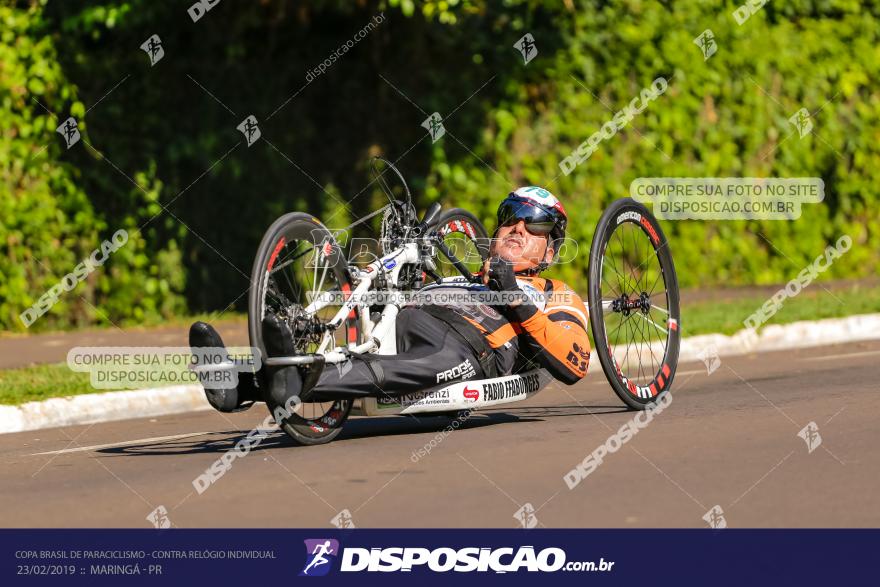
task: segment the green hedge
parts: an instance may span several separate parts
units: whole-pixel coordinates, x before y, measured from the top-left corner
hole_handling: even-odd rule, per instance
[[[569,232],[587,248],[599,213],[610,200],[628,195],[630,182],[637,177],[822,177],[827,193],[822,204],[806,205],[799,221],[682,221],[665,223],[683,287],[705,284],[763,284],[787,281],[844,233],[852,236],[855,246],[822,277],[826,278],[876,275],[880,246],[880,208],[877,187],[880,176],[880,42],[879,8],[872,2],[841,1],[769,3],[740,27],[733,18],[734,2],[666,3],[633,0],[582,4],[574,10],[561,9],[503,23],[511,39],[532,32],[540,54],[515,76],[516,64],[505,65],[507,98],[493,107],[484,121],[482,141],[472,150],[496,169],[497,175],[474,160],[446,161],[442,152],[450,143],[435,147],[437,163],[432,170],[432,194],[460,193],[463,201],[484,200],[486,216],[496,195],[505,190],[505,182],[546,184],[561,173],[557,164],[659,75],[670,79],[669,89],[615,137],[603,142],[591,158],[550,186],[576,215]],[[801,140],[787,119],[802,107],[816,113],[813,132]],[[693,39],[707,28],[712,30],[719,50],[706,62]],[[585,254],[576,265],[559,269],[560,274],[585,288]]]
[[[180,252],[173,240],[160,246],[148,246],[145,234],[137,230],[142,220],[157,212],[162,183],[155,178],[155,170],[134,171],[134,180],[147,189],[127,189],[127,210],[122,214],[108,214],[95,204],[101,200],[90,196],[84,188],[84,176],[104,163],[93,147],[84,147],[91,139],[84,117],[86,108],[78,96],[76,86],[68,81],[59,61],[57,50],[39,5],[21,9],[1,5],[2,41],[0,50],[0,204],[0,323],[5,329],[24,330],[19,316],[118,230],[127,229],[129,242],[70,292],[61,296],[52,309],[33,324],[34,330],[105,323],[132,322],[172,315],[186,309],[183,296],[184,278]],[[65,147],[55,129],[70,115],[80,120],[81,142],[72,148],[81,150],[81,164],[66,161]]]
[[[375,208],[382,196],[368,187],[367,157],[378,152],[400,162],[422,207],[435,200],[470,208],[490,224],[496,202],[515,184],[544,184],[563,198],[573,218],[569,231],[581,244],[581,256],[556,274],[583,290],[591,230],[605,204],[628,193],[629,182],[641,176],[822,176],[826,185],[825,203],[807,206],[795,222],[666,222],[683,286],[785,282],[845,232],[855,244],[822,278],[867,276],[877,273],[880,232],[877,191],[880,127],[880,10],[873,2],[849,0],[769,2],[740,27],[733,18],[734,2],[681,3],[632,0],[551,3],[521,0],[422,2],[400,0],[220,3],[194,24],[180,5],[141,1],[22,3],[1,7],[0,92],[0,321],[5,329],[23,330],[19,315],[120,227],[130,231],[131,241],[31,328],[42,329],[111,321],[122,324],[188,312],[244,308],[252,255],[266,226],[281,212],[300,209],[333,219],[335,227]],[[670,78],[669,89],[570,175],[560,175],[559,162],[656,77]],[[305,75],[383,10],[387,19],[274,115],[269,115],[306,84]],[[54,128],[70,114],[80,120],[84,143],[66,151]],[[256,114],[265,140],[245,148],[235,127],[247,114]],[[426,138],[421,110],[443,114],[448,135],[433,145]],[[799,139],[787,119],[802,107],[816,112],[814,133]],[[139,45],[154,32],[161,36],[166,56],[152,69]],[[512,44],[530,31],[540,52],[526,67]],[[719,51],[706,62],[692,39],[708,28],[713,31]],[[334,201],[354,197],[349,210]],[[223,107],[195,83],[208,87]]]

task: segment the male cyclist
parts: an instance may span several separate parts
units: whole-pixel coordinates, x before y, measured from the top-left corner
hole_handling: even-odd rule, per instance
[[[467,379],[503,376],[531,364],[546,368],[556,379],[571,385],[586,375],[590,349],[587,333],[587,312],[580,298],[563,282],[538,276],[555,261],[566,232],[567,214],[558,199],[545,189],[533,186],[516,189],[501,202],[497,214],[498,223],[484,268],[482,285],[460,278],[446,279],[421,289],[410,304],[401,309],[396,321],[397,355],[352,355],[351,360],[334,368],[325,368],[306,385],[297,367],[265,367],[269,389],[265,391],[280,406],[295,395],[311,402],[379,395],[395,396]],[[238,389],[205,390],[210,404],[220,411],[234,411],[264,398],[249,374],[241,374]],[[295,355],[291,326],[273,315],[267,315],[262,325],[268,357]],[[223,347],[222,340],[212,327],[199,321],[189,330],[191,347]]]

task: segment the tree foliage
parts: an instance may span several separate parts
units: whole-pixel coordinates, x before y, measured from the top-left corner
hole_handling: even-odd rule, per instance
[[[187,3],[110,0],[9,2],[1,6],[0,85],[0,322],[8,329],[23,329],[18,316],[119,227],[128,229],[132,240],[33,326],[37,329],[108,321],[132,322],[182,312],[244,307],[253,254],[265,228],[284,211],[307,210],[338,228],[382,204],[366,162],[377,153],[399,162],[422,207],[435,200],[472,209],[490,226],[495,205],[513,186],[542,184],[562,197],[572,217],[568,233],[581,243],[577,260],[554,271],[577,288],[585,290],[587,254],[592,231],[604,205],[628,193],[630,181],[639,177],[822,177],[826,185],[825,203],[806,206],[799,221],[667,222],[682,285],[786,282],[844,233],[855,243],[824,277],[859,277],[877,272],[880,233],[875,186],[880,172],[879,9],[872,2],[852,0],[799,0],[765,5],[740,26],[732,15],[737,3],[628,0],[552,3],[524,0],[405,0],[220,2],[194,23],[187,13]],[[558,163],[658,76],[669,78],[669,90],[566,177]],[[84,140],[67,150],[54,128],[69,116],[77,118]],[[814,132],[801,139],[787,119],[802,107],[814,113]],[[247,115],[256,115],[263,137],[249,148],[236,127]],[[420,122],[436,111],[443,117],[447,135],[433,144]],[[539,54],[526,65],[512,45],[527,32],[534,36]],[[158,33],[166,55],[152,68],[140,45]],[[693,40],[706,29],[712,29],[719,51],[706,61]],[[343,52],[341,48],[383,12],[385,18]],[[308,74],[336,52],[329,68],[309,81]]]

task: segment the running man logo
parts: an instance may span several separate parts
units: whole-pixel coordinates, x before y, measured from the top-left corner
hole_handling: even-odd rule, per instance
[[[332,562],[339,555],[339,544],[337,540],[333,539],[304,539],[307,556],[305,565],[299,576],[308,576],[310,577],[327,575],[331,568]]]
[[[352,360],[348,359],[346,360],[335,364],[336,370],[337,368],[339,378],[342,379],[346,374],[352,370],[353,366]]]
[[[699,47],[703,55],[705,61],[717,52],[717,45],[715,41],[714,35],[711,29],[705,29],[698,37],[694,38],[693,43]]]
[[[342,509],[335,517],[330,520],[330,523],[341,529],[353,529],[355,526],[351,512],[347,509]]]
[[[162,505],[158,505],[146,518],[147,521],[151,522],[156,529],[163,529],[170,528],[172,524],[168,515],[167,509]]]
[[[720,505],[716,505],[706,513],[702,518],[702,519],[708,523],[711,528],[716,529],[722,529],[727,527],[727,523],[724,517],[724,512]]]
[[[530,33],[527,33],[515,43],[513,47],[520,52],[523,57],[526,66],[538,53],[534,38]]]
[[[817,425],[814,421],[810,421],[797,435],[802,438],[807,445],[809,455],[811,453],[822,444],[822,440],[821,435],[819,434]]]
[[[802,138],[811,132],[813,128],[813,125],[810,113],[806,108],[802,108],[789,118],[789,120],[796,128],[799,134],[800,138]]]
[[[707,369],[707,375],[710,375],[720,367],[721,362],[716,345],[710,345],[697,353],[697,357],[704,363]]]
[[[164,57],[164,49],[161,43],[161,39],[158,35],[154,34],[139,47],[148,55],[152,67]]]
[[[69,149],[80,140],[80,133],[78,129],[77,121],[72,116],[56,128],[56,131],[64,138],[67,149]]]
[[[261,132],[257,124],[256,116],[250,115],[242,122],[236,128],[243,133],[246,139],[248,148],[261,137]]]
[[[520,509],[516,511],[513,517],[519,521],[522,527],[528,529],[533,528],[538,524],[538,520],[535,514],[536,512],[531,503],[525,503]]]
[[[432,139],[432,143],[437,141],[445,135],[445,129],[442,123],[442,119],[438,112],[435,112],[420,124],[421,126],[427,129]]]

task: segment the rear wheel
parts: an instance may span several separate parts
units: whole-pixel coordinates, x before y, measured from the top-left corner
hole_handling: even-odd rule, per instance
[[[262,328],[263,317],[271,313],[286,321],[293,331],[296,354],[308,354],[359,341],[359,333],[355,312],[350,313],[345,324],[330,334],[321,327],[331,320],[352,290],[344,254],[326,227],[308,213],[292,213],[281,217],[268,229],[259,247],[252,270],[248,320],[251,346],[259,349],[265,360],[266,348]],[[306,402],[293,414],[282,422],[281,427],[296,442],[307,445],[322,444],[330,441],[340,433],[352,407],[352,400],[339,400],[332,402]],[[327,294],[333,299],[328,305],[311,314],[304,311],[317,295]],[[271,414],[278,406],[264,393]],[[263,378],[258,383],[266,390],[267,381]]]
[[[603,213],[594,234],[590,252],[588,293],[592,334],[602,368],[617,395],[629,406],[636,409],[644,409],[669,390],[676,370],[680,341],[680,315],[678,282],[668,242],[659,225],[645,206],[628,197],[616,201]]]
[[[488,258],[489,246],[489,239],[487,231],[480,221],[472,213],[460,208],[453,208],[442,212],[432,232],[437,235],[456,258],[464,264],[470,273],[477,273],[482,270],[483,262]],[[435,273],[442,278],[444,277],[461,276],[460,272],[442,252],[438,252]]]

